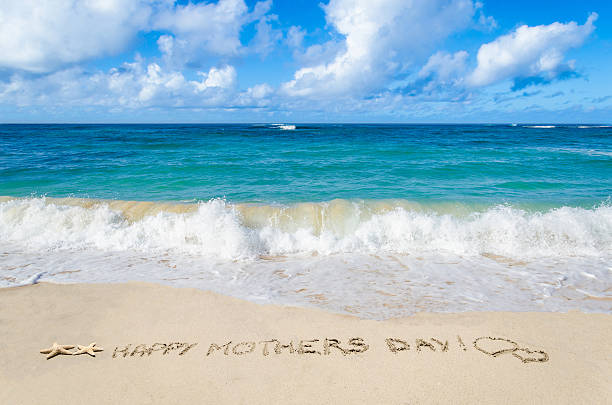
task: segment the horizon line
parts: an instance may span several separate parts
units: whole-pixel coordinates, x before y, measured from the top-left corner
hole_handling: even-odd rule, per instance
[[[398,122],[306,122],[287,121],[283,122],[0,122],[0,125],[275,125],[279,124],[286,125],[510,125],[588,125],[598,125],[607,126],[612,125],[612,123],[594,122],[496,122]]]

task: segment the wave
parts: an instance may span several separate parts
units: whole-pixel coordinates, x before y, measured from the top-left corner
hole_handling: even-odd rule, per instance
[[[561,256],[605,256],[612,253],[612,206],[604,204],[591,209],[563,207],[541,212],[532,212],[506,205],[493,206],[479,211],[470,211],[467,206],[455,207],[441,205],[434,210],[409,201],[358,201],[336,200],[324,203],[306,203],[287,206],[232,204],[220,199],[196,204],[169,204],[149,202],[109,201],[73,199],[29,198],[6,200],[0,203],[0,239],[33,250],[84,250],[172,252],[228,260],[252,260],[266,255],[358,253],[379,253],[420,254],[426,252],[449,253],[467,256],[491,254],[517,258]]]
[[[592,149],[582,148],[560,147],[537,147],[533,148],[528,148],[544,152],[565,153],[577,154],[595,157],[604,156],[608,157],[612,157],[612,151],[606,150]]]
[[[606,125],[563,125],[559,126],[555,125],[524,125],[521,127],[525,128],[542,129],[565,128],[591,129],[594,128],[612,128],[612,126]],[[511,126],[516,126],[516,124],[511,124]]]
[[[280,129],[281,130],[295,130],[296,128],[296,126],[295,125],[283,124],[271,124],[271,127]]]
[[[527,126],[527,125],[522,127],[526,128],[543,129],[549,129],[556,128],[556,126],[552,125],[535,125]]]

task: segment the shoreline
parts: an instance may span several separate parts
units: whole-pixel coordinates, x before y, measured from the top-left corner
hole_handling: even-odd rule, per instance
[[[399,207],[391,209],[385,201],[356,203],[338,200],[325,204],[301,204],[289,207],[235,205],[220,200],[194,205],[167,206],[150,202],[114,201],[111,206],[91,200],[50,200],[37,198],[0,203],[0,247],[3,260],[0,287],[29,283],[33,280],[56,282],[127,282],[132,280],[160,282],[176,286],[190,286],[247,299],[266,299],[284,305],[314,305],[330,310],[374,318],[388,318],[407,315],[416,310],[447,312],[482,310],[538,311],[543,310],[561,311],[575,309],[591,312],[610,312],[610,273],[607,265],[612,256],[611,245],[612,207],[605,205],[592,210],[564,207],[546,212],[529,212],[509,206],[493,207],[483,212],[434,213]]]
[[[534,403],[602,403],[612,397],[612,356],[612,315],[575,312],[561,313],[501,312],[419,313],[409,317],[377,321],[330,313],[317,309],[263,305],[192,288],[177,288],[138,282],[115,284],[38,284],[0,289],[0,367],[1,403],[69,403],[200,403],[208,401],[219,403],[304,403],[347,402],[423,403],[440,402],[467,403]],[[48,360],[40,351],[55,342],[61,345],[88,345],[93,342],[105,350],[92,355],[59,355]]]

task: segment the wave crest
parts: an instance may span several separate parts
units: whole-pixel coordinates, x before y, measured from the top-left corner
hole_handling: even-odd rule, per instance
[[[0,236],[2,240],[35,250],[87,250],[172,252],[229,260],[249,260],[268,255],[309,254],[316,253],[324,255],[353,252],[370,253],[422,254],[427,252],[450,253],[465,256],[492,254],[516,258],[531,258],[554,256],[606,256],[612,254],[612,208],[608,203],[592,209],[563,207],[541,212],[532,212],[506,205],[494,206],[479,210],[460,209],[441,206],[434,210],[409,201],[356,201],[336,200],[325,203],[308,203],[285,206],[234,205],[219,199],[191,205],[96,200],[31,198],[0,201]]]

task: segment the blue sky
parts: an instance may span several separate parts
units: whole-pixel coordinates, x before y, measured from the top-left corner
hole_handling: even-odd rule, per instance
[[[605,0],[568,1],[378,0],[332,0],[320,2],[301,0],[228,0],[191,2],[167,0],[5,0],[0,3],[0,122],[459,122],[543,122],[608,123],[612,122],[612,2]]]

